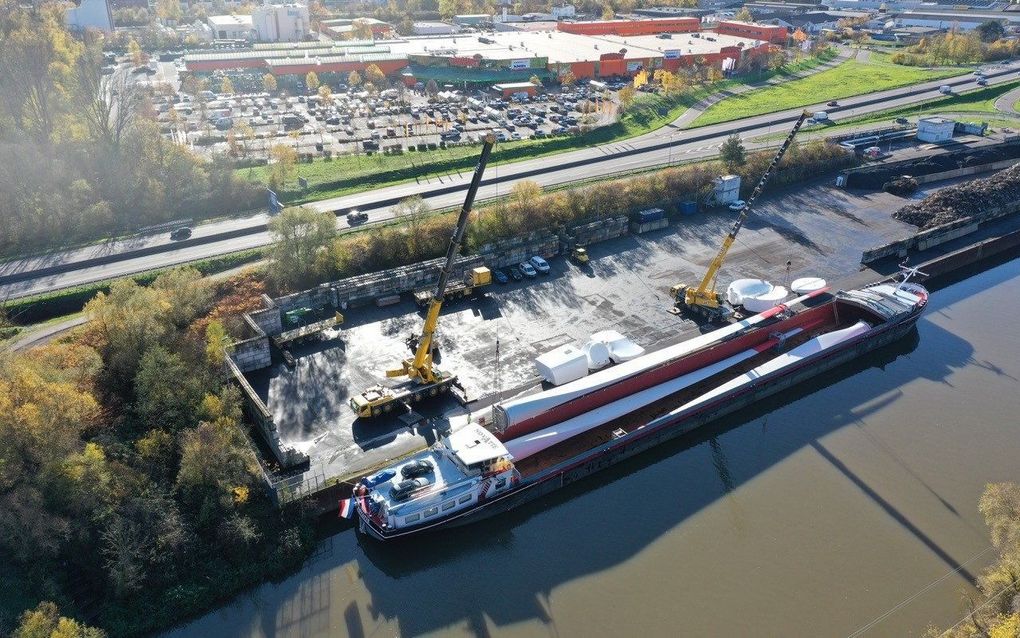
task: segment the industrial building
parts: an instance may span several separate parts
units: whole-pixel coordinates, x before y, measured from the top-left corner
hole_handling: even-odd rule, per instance
[[[262,42],[284,42],[303,41],[309,34],[310,28],[308,8],[305,4],[270,4],[258,6],[254,11],[251,17],[258,40]]]
[[[608,21],[597,27],[581,22],[558,22],[556,30],[501,32],[483,35],[469,34],[440,37],[396,39],[381,41],[309,42],[287,47],[257,45],[250,51],[218,52],[186,55],[184,59],[187,70],[199,73],[230,69],[265,69],[277,75],[316,73],[348,73],[375,64],[387,75],[399,75],[409,84],[431,80],[461,86],[488,86],[501,83],[528,82],[535,76],[542,80],[554,79],[569,72],[579,79],[632,76],[642,70],[675,69],[696,64],[722,65],[727,58],[737,63],[742,57],[767,52],[771,45],[763,38],[751,38],[712,32],[689,31],[661,32],[653,29],[687,29],[699,22],[695,17],[663,20]],[[756,25],[763,29],[759,34],[781,33],[785,43],[786,29]],[[600,32],[596,35],[574,33],[577,29]]]
[[[779,45],[785,45],[789,34],[787,28],[783,26],[734,21],[721,21],[715,26],[715,31],[720,34],[759,40]]]
[[[76,31],[82,31],[88,28],[98,29],[109,34],[114,28],[112,13],[108,0],[82,0],[78,5],[67,8],[65,15],[65,21],[69,29]]]
[[[252,15],[217,15],[207,17],[206,21],[213,32],[213,38],[223,40],[227,39],[234,40],[256,40],[256,32],[254,28],[253,19]]]
[[[689,33],[701,31],[701,21],[695,17],[668,17],[664,18],[648,18],[637,20],[610,20],[562,22],[557,25],[557,29],[565,33],[594,36],[599,35],[614,35],[625,36],[652,35],[662,33]]]

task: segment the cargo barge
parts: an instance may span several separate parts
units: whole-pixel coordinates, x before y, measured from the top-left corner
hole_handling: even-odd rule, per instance
[[[489,420],[464,423],[427,450],[360,481],[341,510],[359,517],[358,530],[382,541],[445,527],[467,524],[512,509],[612,465],[901,338],[911,330],[928,302],[928,291],[905,280],[898,284],[878,284],[835,294],[812,293],[817,305],[794,310],[794,302],[566,385],[495,406]]]

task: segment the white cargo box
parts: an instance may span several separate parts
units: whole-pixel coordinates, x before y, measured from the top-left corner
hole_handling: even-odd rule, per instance
[[[579,379],[587,375],[588,371],[588,358],[583,350],[572,345],[567,344],[545,353],[535,359],[535,365],[541,377],[546,381],[554,385],[559,385]]]

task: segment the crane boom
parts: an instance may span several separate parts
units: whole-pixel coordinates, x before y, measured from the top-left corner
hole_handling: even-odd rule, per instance
[[[720,296],[715,289],[716,279],[728,252],[747,217],[753,204],[765,187],[776,167],[792,144],[795,137],[806,119],[811,116],[811,112],[804,110],[792,129],[763,173],[754,189],[742,208],[700,284],[697,288],[689,287],[683,288],[684,294],[683,302],[688,308],[703,310],[710,315],[721,306]]]
[[[403,362],[402,368],[386,372],[388,377],[406,376],[424,383],[435,383],[437,378],[432,366],[432,346],[439,315],[446,292],[448,281],[461,246],[469,217],[477,191],[494,144],[494,137],[490,134],[484,140],[480,157],[471,181],[453,233],[435,291],[428,307],[422,332],[419,338],[414,357]]]

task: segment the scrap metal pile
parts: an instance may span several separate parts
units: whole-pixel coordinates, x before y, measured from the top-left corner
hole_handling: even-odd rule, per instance
[[[904,207],[893,213],[895,218],[925,230],[968,217],[996,208],[1020,203],[1020,162],[990,177],[944,188],[921,201]]]
[[[1010,159],[1020,159],[1020,144],[1006,143],[975,149],[968,149],[921,158],[883,164],[875,164],[850,171],[847,176],[846,188],[880,190],[889,182],[903,176],[917,177]]]

